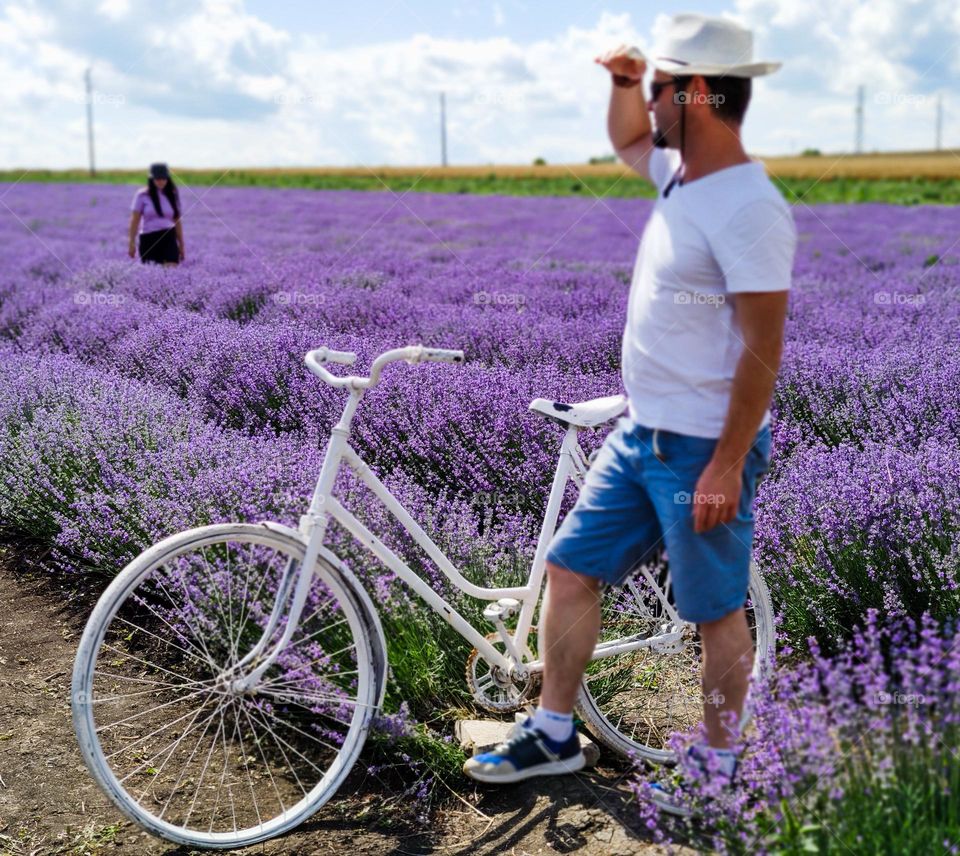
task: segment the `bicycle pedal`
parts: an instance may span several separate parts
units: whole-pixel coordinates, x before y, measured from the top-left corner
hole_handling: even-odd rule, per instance
[[[512,598],[503,598],[495,603],[489,604],[484,610],[483,614],[485,619],[494,623],[502,622],[514,616],[518,611],[520,607],[520,602]]]

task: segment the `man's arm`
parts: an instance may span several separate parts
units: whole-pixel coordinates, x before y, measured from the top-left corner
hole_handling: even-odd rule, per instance
[[[731,295],[742,336],[744,348],[736,368],[725,424],[710,462],[701,475],[695,491],[704,498],[694,504],[694,530],[701,533],[720,523],[728,523],[735,517],[740,497],[743,462],[754,440],[764,414],[771,401],[782,356],[783,338],[789,291],[743,292]]]
[[[637,85],[626,87],[613,84],[609,105],[607,123],[608,135],[616,153],[631,169],[650,180],[648,165],[650,152],[653,148],[651,124],[646,104],[642,81],[646,68],[646,63],[635,58],[625,44],[595,59],[614,76],[619,76],[637,81]]]

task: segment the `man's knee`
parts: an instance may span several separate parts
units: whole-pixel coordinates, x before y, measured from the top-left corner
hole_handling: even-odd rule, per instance
[[[734,630],[740,629],[746,625],[745,609],[741,607],[717,619],[707,622],[702,622],[697,625],[698,632],[704,642],[717,638],[722,638]]]
[[[547,579],[552,591],[560,594],[576,596],[585,592],[589,592],[595,595],[599,593],[601,583],[599,579],[575,572],[547,561],[546,565]]]

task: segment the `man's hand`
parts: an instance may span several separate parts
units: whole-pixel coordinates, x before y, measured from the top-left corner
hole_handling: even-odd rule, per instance
[[[722,523],[729,523],[736,515],[742,487],[741,483],[743,466],[742,462],[732,467],[711,461],[700,475],[694,493],[693,504],[694,531],[700,534]]]
[[[612,74],[627,77],[633,80],[641,80],[646,70],[646,63],[637,49],[622,44],[618,47],[595,58],[595,62],[600,64]]]

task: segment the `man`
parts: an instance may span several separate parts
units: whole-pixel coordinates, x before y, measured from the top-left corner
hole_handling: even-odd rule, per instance
[[[607,128],[617,154],[660,191],[639,247],[629,299],[622,351],[623,379],[630,411],[605,440],[575,505],[552,540],[547,556],[547,592],[539,646],[545,661],[540,706],[506,744],[466,762],[465,773],[484,782],[515,781],[532,776],[576,771],[585,763],[571,719],[582,675],[599,635],[601,586],[621,584],[637,565],[665,546],[679,616],[698,625],[703,656],[704,720],[707,743],[693,754],[696,759],[732,777],[736,766],[728,723],[740,720],[752,667],[753,646],[744,611],[754,531],[752,505],[758,481],[769,465],[769,407],[779,365],[796,235],[791,212],[759,163],[747,157],[739,132],[750,97],[752,77],[776,71],[780,63],[752,62],[752,33],[727,20],[688,14],[673,17],[664,42],[650,53],[654,71],[647,104],[641,89],[646,64],[635,49],[619,48],[596,59],[614,76]]]

